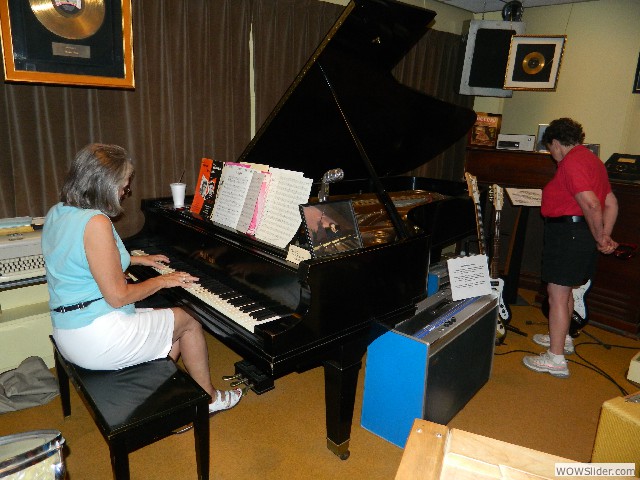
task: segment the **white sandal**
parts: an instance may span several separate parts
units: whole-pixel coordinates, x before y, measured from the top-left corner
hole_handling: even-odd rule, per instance
[[[216,394],[214,399],[209,405],[209,415],[214,414],[221,411],[228,410],[232,408],[238,404],[241,399],[243,395],[243,391],[240,388],[231,390],[224,391],[216,390]]]

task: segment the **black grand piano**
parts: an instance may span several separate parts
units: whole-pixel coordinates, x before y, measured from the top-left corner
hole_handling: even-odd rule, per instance
[[[259,395],[273,388],[275,378],[324,365],[327,447],[342,459],[347,459],[358,374],[375,322],[391,327],[415,313],[416,303],[425,298],[429,258],[438,255],[442,247],[475,233],[474,207],[464,183],[398,175],[432,159],[468,132],[475,119],[475,113],[417,92],[397,82],[390,71],[427,30],[436,13],[390,0],[354,0],[349,4],[238,160],[303,172],[315,181],[311,202],[316,201],[325,172],[338,168],[344,171],[344,180],[329,185],[329,200],[351,198],[365,248],[295,263],[287,261],[287,249],[277,248],[183,210],[174,210],[169,198],[143,200],[144,228],[125,242],[128,248],[169,255],[173,269],[188,271],[201,278],[201,285],[225,306],[183,289],[162,290],[162,294],[190,311],[214,335],[244,359],[236,364],[236,373]],[[131,272],[141,280],[158,274],[151,268],[137,267]],[[247,326],[247,321],[265,314],[276,319]]]

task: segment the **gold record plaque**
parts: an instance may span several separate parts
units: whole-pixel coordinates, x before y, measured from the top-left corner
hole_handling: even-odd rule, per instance
[[[0,0],[1,25],[5,79],[9,81],[123,88],[134,88],[131,13],[131,0]]]
[[[85,39],[95,34],[103,23],[105,16],[105,9],[104,0],[29,0],[32,11],[43,26],[53,33],[63,38],[75,40]]]
[[[521,90],[553,91],[556,87],[566,39],[565,35],[546,36],[530,35],[514,35],[512,38],[506,67],[504,89]]]

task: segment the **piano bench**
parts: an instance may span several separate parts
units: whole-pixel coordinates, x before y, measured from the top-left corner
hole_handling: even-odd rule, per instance
[[[209,479],[209,445],[210,439],[208,405],[212,397],[169,358],[155,360],[116,371],[100,371],[86,370],[65,360],[58,350],[53,337],[49,337],[53,343],[55,366],[58,380],[64,418],[71,414],[69,381],[70,379],[109,446],[114,480],[126,480],[130,479],[128,453],[168,436],[192,422],[194,432],[198,479],[205,480]]]

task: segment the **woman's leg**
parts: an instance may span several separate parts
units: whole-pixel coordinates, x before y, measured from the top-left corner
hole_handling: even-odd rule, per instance
[[[181,354],[185,368],[188,372],[201,387],[214,398],[216,394],[215,389],[211,382],[209,366],[208,353],[206,341],[201,324],[181,308],[172,308],[174,315],[173,345],[169,355],[176,361]]]
[[[572,289],[571,287],[549,283],[547,288],[549,301],[549,318],[550,352],[556,355],[564,355],[565,338],[569,331],[571,312],[573,308]]]

